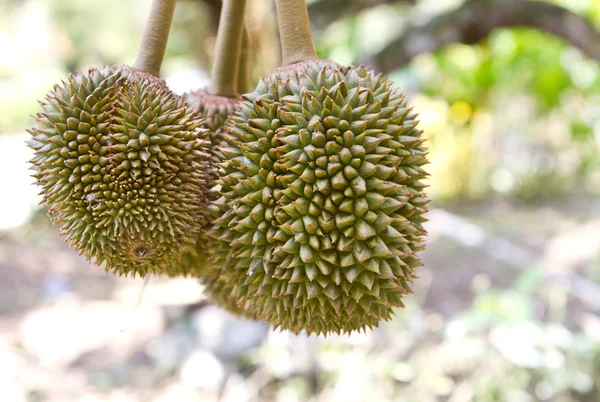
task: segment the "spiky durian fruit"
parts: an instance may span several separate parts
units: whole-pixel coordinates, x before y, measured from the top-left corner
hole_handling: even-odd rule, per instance
[[[392,88],[390,81],[363,68],[343,67],[328,61],[309,60],[280,68],[260,82],[255,92],[246,95],[227,125],[225,159],[219,184],[222,196],[216,203],[221,216],[209,234],[221,248],[214,254],[215,265],[221,267],[218,283],[239,306],[274,325],[297,333],[304,330],[308,333],[348,332],[375,326],[391,317],[393,307],[403,306],[402,297],[410,291],[409,282],[415,278],[414,269],[421,265],[416,253],[423,248],[423,224],[427,201],[422,180],[425,176],[426,151],[414,114],[399,91]]]
[[[224,144],[221,129],[228,117],[233,111],[240,99],[211,94],[207,89],[200,89],[184,95],[188,105],[196,110],[197,114],[203,118],[203,127],[208,129],[209,149],[211,164],[211,171],[210,180],[211,186],[218,176],[217,171],[218,165],[223,159],[221,148]],[[201,278],[206,275],[214,276],[210,269],[209,252],[208,247],[209,239],[204,235],[212,221],[208,214],[205,220],[205,227],[198,235],[194,247],[183,255],[180,262],[180,270],[184,273]],[[212,191],[207,194],[212,202],[219,197],[218,191]]]
[[[211,94],[207,89],[200,89],[185,95],[185,99],[190,106],[196,109],[197,114],[203,118],[204,122],[203,127],[209,130],[210,148],[211,159],[214,164],[213,176],[216,180],[216,172],[218,165],[223,159],[221,148],[226,145],[223,139],[223,133],[222,128],[228,118],[233,112],[239,102],[239,98],[235,98]]]
[[[174,275],[179,274],[177,262],[183,251],[192,246],[202,223],[202,216],[207,206],[208,143],[205,130],[201,128],[202,121],[187,107],[183,99],[173,94],[160,79],[124,66],[90,69],[88,73],[78,72],[70,76],[67,83],[55,86],[42,104],[44,111],[35,116],[29,144],[36,152],[32,162],[38,184],[42,187],[43,203],[50,207],[49,214],[53,221],[61,224],[61,229],[75,249],[118,274],[144,275],[151,273]]]

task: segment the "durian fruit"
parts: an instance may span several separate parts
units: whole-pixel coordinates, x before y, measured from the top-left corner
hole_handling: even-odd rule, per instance
[[[204,127],[210,131],[210,149],[211,159],[213,163],[211,181],[217,180],[218,165],[224,158],[220,149],[224,146],[222,126],[240,101],[239,94],[247,90],[248,76],[247,50],[249,45],[249,36],[244,27],[245,0],[224,0],[215,50],[215,54],[211,74],[211,87],[197,90],[185,95],[188,104],[196,109],[198,114],[204,118]],[[181,270],[199,278],[201,282],[212,281],[218,272],[211,268],[212,264],[210,240],[205,235],[216,216],[209,214],[205,222],[205,227],[197,237],[195,249],[183,255],[181,262]],[[219,198],[219,188],[215,188],[208,194],[211,202]],[[225,301],[229,298],[215,295],[214,299]]]
[[[181,98],[173,94],[162,81],[148,74],[124,66],[90,70],[87,74],[80,72],[71,75],[67,83],[55,86],[42,105],[44,112],[35,116],[29,143],[36,153],[32,161],[38,183],[42,188],[43,204],[50,207],[49,214],[53,221],[61,224],[61,229],[75,249],[119,274],[145,275],[151,273],[178,274],[176,264],[183,248],[193,245],[194,235],[200,231],[200,219],[207,207],[207,174],[208,144],[201,120],[196,117]]]
[[[244,309],[256,311],[257,317],[285,330],[312,333],[346,332],[379,325],[378,321],[390,319],[392,308],[403,306],[402,297],[410,291],[408,283],[415,278],[414,269],[421,265],[416,253],[423,248],[423,217],[427,202],[422,181],[425,176],[426,151],[415,117],[401,93],[387,80],[361,67],[343,67],[329,61],[311,60],[283,67],[259,83],[255,92],[246,95],[227,125],[224,171],[219,182],[222,196],[216,203],[222,216],[209,234],[229,251],[217,255],[217,265],[222,268],[218,281]]]
[[[409,284],[415,277],[415,269],[421,265],[417,252],[423,249],[425,212],[428,201],[424,191],[426,148],[414,114],[401,93],[386,79],[362,67],[347,67],[316,59],[304,0],[276,0],[284,66],[262,80],[254,92],[245,96],[225,126],[227,147],[223,149],[224,158],[217,183],[222,196],[213,204],[220,211],[209,236],[219,245],[213,261],[220,271],[213,293],[226,293],[242,309],[280,329],[317,334],[340,333],[374,327],[391,317],[394,308],[403,306],[403,297],[411,291]]]
[[[32,162],[38,184],[42,187],[43,204],[49,207],[50,218],[61,225],[61,230],[76,250],[117,274],[144,276],[149,273],[173,275],[182,274],[178,262],[181,255],[192,247],[203,223],[208,206],[208,188],[211,170],[208,151],[207,130],[202,128],[203,121],[184,101],[169,90],[164,81],[157,78],[162,60],[176,0],[154,0],[135,68],[115,66],[75,73],[65,82],[54,87],[42,104],[44,111],[34,117],[29,144],[36,152]]]
[[[204,120],[203,127],[208,130],[208,134],[210,157],[213,164],[211,168],[213,171],[213,180],[216,179],[216,171],[220,162],[223,158],[221,148],[225,145],[223,141],[222,127],[239,102],[239,96],[232,97],[213,94],[208,90],[204,88],[192,92],[185,95],[186,102],[191,107],[195,108],[196,114]]]

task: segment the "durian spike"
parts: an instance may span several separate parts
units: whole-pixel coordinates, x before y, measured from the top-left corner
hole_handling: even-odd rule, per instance
[[[224,0],[220,20],[215,50],[215,55],[211,75],[211,82],[210,91],[212,94],[234,98],[238,95],[237,91],[238,85],[238,75],[244,25],[244,19],[246,0]]]
[[[153,0],[153,1],[143,35],[139,53],[133,68],[137,70],[151,74],[158,77],[160,73],[160,70],[168,39],[175,7],[176,0]]]
[[[306,5],[306,0],[276,0],[277,14],[282,53],[282,65],[286,65],[317,58],[312,37],[308,12]]]

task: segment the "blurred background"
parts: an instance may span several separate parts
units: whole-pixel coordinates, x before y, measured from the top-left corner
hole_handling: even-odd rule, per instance
[[[308,0],[318,54],[341,63],[363,63],[388,75],[405,92],[418,113],[429,142],[431,204],[428,245],[413,293],[393,320],[368,333],[329,337],[297,336],[233,317],[208,303],[195,280],[151,278],[142,296],[143,280],[115,277],[88,263],[67,246],[37,204],[39,200],[28,171],[25,130],[45,93],[71,71],[107,64],[133,64],[151,0],[0,0],[0,402],[266,401],[287,402],[470,401],[600,401],[600,3],[596,0]],[[173,90],[180,93],[207,85],[220,7],[219,0],[179,0],[162,73]],[[279,50],[273,4],[268,0],[251,0],[248,23],[252,38],[252,73],[255,80],[278,66]]]

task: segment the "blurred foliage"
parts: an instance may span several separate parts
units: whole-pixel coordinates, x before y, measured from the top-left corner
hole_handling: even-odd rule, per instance
[[[598,191],[600,176],[600,90],[599,69],[596,62],[587,59],[576,50],[565,46],[559,39],[531,30],[497,30],[485,41],[475,46],[454,45],[434,55],[424,55],[414,61],[410,78],[418,80],[418,87],[424,104],[420,107],[435,115],[438,125],[429,126],[427,131],[432,141],[433,179],[441,197],[451,198],[461,195],[484,198],[491,191],[502,193],[515,193],[525,196],[545,195],[575,191]],[[423,119],[426,125],[434,119]],[[460,180],[453,179],[452,175],[458,175]]]

